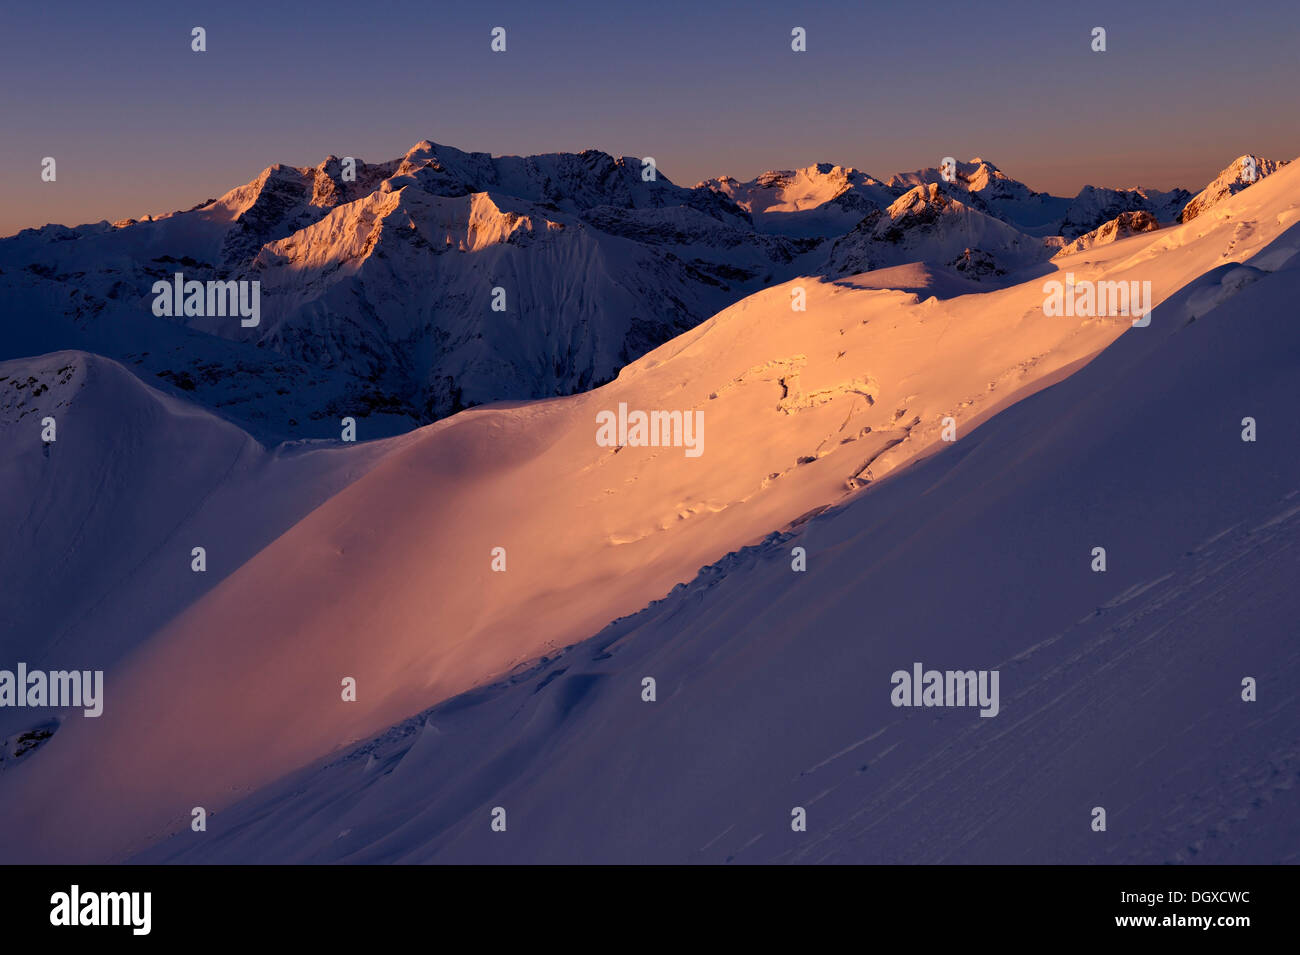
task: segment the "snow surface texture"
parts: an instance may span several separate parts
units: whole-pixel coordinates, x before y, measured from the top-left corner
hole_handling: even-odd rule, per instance
[[[861,498],[711,566],[663,600],[511,678],[449,701],[236,806],[205,839],[184,832],[143,855],[141,861],[566,862],[872,862],[1127,863],[1300,861],[1300,820],[1292,809],[1300,762],[1295,710],[1300,660],[1293,629],[1300,602],[1294,586],[1300,531],[1300,429],[1287,413],[1261,416],[1276,433],[1254,445],[1238,437],[1243,411],[1295,407],[1298,336],[1290,307],[1300,291],[1299,225],[1278,240],[1292,258],[1193,322],[1185,302],[1233,268],[1217,269],[1160,307],[1151,327],[1125,336],[1080,373],[1008,410],[963,440]],[[958,668],[998,668],[1002,677],[1002,713],[986,721],[971,710],[898,710],[888,704],[890,672],[916,659]],[[1106,574],[1090,573],[1087,554],[1103,542],[1113,562]],[[1260,702],[1241,702],[1240,679],[1260,679]],[[490,806],[509,812],[507,833],[489,830]],[[642,675],[658,679],[659,700],[640,701]],[[807,808],[809,832],[790,831],[793,806]],[[1094,805],[1108,808],[1108,831],[1089,830]],[[808,551],[808,572],[790,571],[794,546]]]
[[[1297,776],[1294,704],[1294,518],[1300,511],[1294,408],[1300,175],[1293,163],[1177,227],[1115,239],[1064,259],[1077,281],[1149,280],[1157,307],[1147,328],[1132,329],[1129,317],[1044,317],[1043,286],[1059,265],[1040,261],[1032,278],[985,286],[938,263],[907,263],[834,280],[799,278],[752,295],[628,365],[611,384],[576,396],[471,409],[384,445],[268,453],[229,423],[141,385],[111,361],[73,354],[9,363],[22,387],[0,402],[5,424],[37,435],[44,414],[60,416],[60,442],[15,458],[4,480],[24,495],[13,514],[34,583],[68,557],[96,567],[131,530],[129,454],[107,467],[63,454],[96,386],[125,412],[95,429],[169,435],[188,413],[206,451],[170,487],[172,512],[148,527],[146,575],[105,575],[98,587],[136,616],[107,650],[105,715],[11,729],[27,748],[0,774],[0,857],[9,860],[470,860],[1287,861],[1298,852],[1294,817],[1283,803]],[[889,674],[917,660],[938,668],[1000,668],[1002,712],[891,708]],[[596,413],[619,406],[704,411],[704,453],[595,444]],[[43,607],[24,603],[4,651],[38,666],[84,666],[58,649],[95,643],[96,615],[70,606],[51,645]],[[104,484],[123,502],[75,516],[24,507],[43,480],[86,502]],[[211,583],[191,581],[189,539],[212,532],[228,538]],[[208,478],[243,454],[251,461],[247,487]],[[1240,702],[1240,677],[1260,677],[1260,703]],[[341,674],[357,678],[358,702],[339,702]],[[790,807],[809,809],[809,832],[790,832]],[[1090,549],[1108,547],[1108,573],[1089,572]],[[1108,833],[1089,831],[1092,806],[1111,812]],[[192,806],[210,810],[208,832],[189,831]],[[142,611],[159,590],[183,587],[168,606]],[[1245,415],[1260,419],[1260,441],[1239,440]],[[491,807],[508,808],[508,832],[490,832]],[[792,573],[790,547],[808,548],[808,571]],[[488,570],[493,546],[508,549],[507,573]],[[252,505],[270,521],[220,522]],[[641,702],[642,677],[657,678],[658,701]],[[958,443],[940,441],[945,416],[956,420]],[[303,475],[291,494],[276,467]],[[274,484],[283,498],[253,501]]]

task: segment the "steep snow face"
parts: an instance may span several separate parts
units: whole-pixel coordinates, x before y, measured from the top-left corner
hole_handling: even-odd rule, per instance
[[[1145,211],[1123,212],[1114,219],[1078,238],[1062,248],[1057,257],[1069,255],[1141,233],[1153,231],[1159,227],[1156,217]]]
[[[261,347],[251,338],[227,339],[153,315],[147,293],[155,280],[171,281],[175,272],[209,277],[220,273],[196,271],[185,261],[155,261],[141,268],[145,278],[126,282],[109,278],[115,286],[104,297],[84,293],[71,283],[82,278],[79,272],[58,273],[36,264],[0,275],[4,296],[0,357],[16,357],[62,350],[71,342],[86,350],[115,358],[146,382],[198,403],[237,422],[259,438],[273,442],[302,434],[339,438],[341,416],[352,416],[363,422],[360,433],[365,440],[410,430],[421,418],[411,403],[382,390],[379,384]],[[217,328],[227,335],[240,326],[237,319],[224,319]]]
[[[932,167],[892,176],[887,185],[901,191],[934,184],[949,188],[966,204],[1013,226],[1018,230],[1034,236],[1048,236],[1057,234],[1057,227],[1069,201],[1044,193],[1035,192],[1022,183],[1006,175],[991,163],[977,157],[968,162],[955,162],[955,182],[944,182],[941,168]]]
[[[1166,192],[1149,189],[1111,189],[1085,186],[1070,204],[1059,227],[1060,234],[1067,239],[1073,240],[1128,212],[1149,214],[1157,223],[1166,225],[1174,223],[1192,195],[1187,190],[1177,189]]]
[[[494,400],[570,394],[607,382],[630,360],[688,328],[737,297],[798,269],[797,245],[714,219],[693,206],[628,210],[598,205],[584,219],[503,194],[473,193],[457,197],[436,196],[410,185],[343,206],[307,229],[264,247],[248,273],[260,279],[264,296],[262,340],[279,353],[379,384],[391,393],[409,396],[428,420]],[[212,333],[240,334],[232,323],[210,320],[199,326]]]
[[[750,296],[631,364],[610,384],[580,396],[472,409],[421,430],[254,555],[107,673],[108,701],[100,720],[70,720],[0,787],[0,858],[51,861],[120,858],[188,824],[192,805],[222,813],[243,795],[453,697],[581,640],[694,578],[698,568],[860,493],[884,498],[851,549],[812,540],[812,557],[843,569],[825,595],[829,614],[790,628],[783,610],[765,622],[762,604],[720,603],[730,641],[778,640],[744,666],[790,674],[813,695],[840,679],[861,700],[853,658],[822,652],[831,641],[892,670],[971,643],[970,607],[984,608],[989,632],[1016,637],[982,645],[989,667],[1022,657],[1062,628],[1034,607],[1069,608],[1066,624],[1148,582],[1166,526],[1178,526],[1178,554],[1214,509],[1155,517],[1174,474],[1183,482],[1167,499],[1202,505],[1218,484],[1185,477],[1227,453],[1188,439],[1208,428],[1200,411],[1156,438],[1131,424],[1175,418],[1187,384],[1152,373],[1150,390],[1124,390],[1143,374],[1115,373],[1074,392],[1044,419],[1021,418],[1001,429],[1010,444],[966,443],[985,420],[1078,370],[1118,337],[1209,326],[1213,307],[1261,287],[1296,254],[1300,168],[1281,170],[1195,223],[1098,247],[1071,270],[1074,282],[1151,282],[1151,326],[1132,330],[1129,316],[1045,316],[1045,286],[1057,264],[1019,285],[964,295],[965,280],[904,266],[890,278],[917,291],[874,289],[880,274],[827,283],[803,278]],[[1110,490],[1146,480],[1124,464],[1129,441],[1180,447],[1137,503],[1100,529],[1105,536],[1149,529],[1121,539],[1118,588],[1061,599],[1071,572],[1084,577],[1096,527],[1076,522],[1116,504]],[[430,815],[478,812],[492,781],[542,749],[525,731],[505,745],[490,724],[480,724],[486,746],[462,761]],[[636,410],[702,415],[697,455],[681,441],[598,440],[601,416]],[[552,715],[534,723],[545,735],[614,685],[584,670],[546,673],[528,693]],[[788,739],[802,761],[809,741],[846,737],[799,767],[816,772],[836,752],[880,728],[811,722]],[[967,463],[961,472],[925,471],[905,500],[888,497],[905,468],[948,446],[942,435],[953,426],[958,442],[942,459]],[[669,663],[659,699],[667,703],[692,665],[708,671],[711,647],[691,639],[680,657],[641,658]],[[735,660],[724,669],[731,689],[714,701],[728,719],[755,719],[758,699],[730,711],[734,694],[769,681],[736,680]],[[755,738],[721,756],[719,780],[763,783],[734,762],[780,737]],[[1265,458],[1263,485],[1230,471],[1225,486],[1253,488],[1243,502],[1269,501],[1282,463]],[[1212,371],[1178,356],[1167,368],[1189,370],[1201,409],[1219,400]],[[953,754],[942,746],[891,773],[880,798],[927,766],[953,764]],[[1007,755],[1059,751],[1076,721],[1059,733],[1019,740]],[[779,647],[814,646],[825,670],[790,670]],[[1007,712],[1049,707],[1056,696],[1020,698],[1008,664]],[[1263,390],[1242,397],[1250,407],[1288,407],[1289,399]],[[872,639],[845,641],[844,621],[869,621]],[[1046,554],[1034,529],[1047,525],[1052,539],[1080,544]],[[1262,335],[1262,360],[1281,363],[1288,350]],[[482,692],[450,706],[470,722]],[[993,586],[1007,580],[1032,579],[1044,592]],[[356,680],[356,702],[339,698],[343,677]],[[1246,412],[1231,408],[1231,447]],[[1048,655],[1046,675],[1072,662]],[[700,605],[698,587],[676,610]],[[861,600],[886,594],[870,615]],[[834,711],[860,713],[839,696]],[[1016,597],[990,607],[988,593]],[[934,733],[933,719],[906,721]],[[790,309],[801,288],[807,311]],[[1274,372],[1242,379],[1277,383]],[[789,613],[808,612],[796,593]],[[1073,429],[1085,417],[1105,427]],[[617,773],[630,787],[639,773]]]
[[[713,189],[682,189],[633,158],[616,159],[597,151],[516,158],[469,153],[425,141],[391,163],[355,165],[355,180],[345,180],[338,156],[314,168],[271,166],[253,182],[192,210],[146,221],[27,231],[0,243],[0,290],[9,320],[0,358],[77,347],[114,356],[233,416],[263,437],[337,434],[340,416],[364,419],[367,436],[384,435],[482,402],[570,394],[609,380],[623,365],[752,291],[812,269],[817,240],[758,234],[747,212]],[[152,287],[180,272],[188,280],[262,281],[264,321],[252,330],[223,317],[154,318]],[[286,368],[298,387],[283,389]]]
[[[269,167],[254,182],[236,189],[200,210],[213,217],[225,215],[232,226],[222,241],[221,260],[228,268],[245,266],[263,245],[285,237],[316,222],[333,208],[358,199],[378,188],[394,167],[393,163],[374,165],[355,163],[355,180],[344,180],[341,158],[331,155],[316,168],[299,168],[280,165]]]
[[[842,235],[851,229],[869,213],[886,207],[897,198],[898,190],[854,168],[822,163],[796,170],[772,171],[744,183],[730,177],[706,180],[697,187],[710,189],[723,195],[751,214],[755,225],[760,231],[794,236],[827,238]]]
[[[1288,162],[1270,160],[1247,153],[1226,168],[1185,206],[1178,220],[1185,224],[1221,202],[1276,171]]]
[[[268,451],[232,424],[189,403],[150,388],[114,361],[78,352],[62,352],[0,363],[0,443],[7,451],[0,460],[0,524],[5,530],[0,552],[0,621],[0,668],[19,660],[54,669],[109,667],[308,512],[362,474],[399,440],[349,448],[294,445]],[[0,707],[0,736],[31,718],[31,712]],[[194,547],[204,548],[206,570],[193,572]],[[52,441],[45,441],[47,419],[52,419]]]
[[[824,272],[832,276],[847,275],[910,262],[922,261],[947,265],[974,279],[1001,276],[1049,258],[1053,247],[955,199],[963,191],[948,184],[933,183],[911,189],[882,212],[871,213],[850,233],[833,244]]]
[[[1294,225],[1260,258],[1292,260],[1189,323],[1189,300],[1233,268],[1215,269],[1160,307],[1151,326],[1125,335],[1078,374],[1020,403],[874,491],[706,568],[663,600],[505,679],[438,706],[261,790],[212,818],[202,839],[185,830],[136,858],[141,862],[448,863],[736,863],[1273,864],[1296,860],[1300,838],[1291,795],[1300,762],[1289,699],[1300,673],[1294,638],[1300,546],[1300,429],[1293,414],[1267,415],[1254,444],[1240,440],[1242,414],[1296,407],[1300,226]],[[930,669],[998,671],[998,715],[983,719],[975,707],[905,709],[892,704],[893,673],[917,662]],[[1242,702],[1242,679],[1258,679],[1258,702]],[[1107,572],[1089,570],[1096,545],[1108,551]],[[1107,831],[1091,831],[1093,806],[1108,810]],[[491,831],[493,806],[507,811],[507,832]],[[806,831],[792,831],[795,807],[806,811]],[[647,676],[655,680],[655,701],[642,699]],[[801,548],[806,570],[791,569]]]

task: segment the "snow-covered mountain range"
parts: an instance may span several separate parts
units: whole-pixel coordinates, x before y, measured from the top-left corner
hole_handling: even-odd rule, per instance
[[[1080,236],[1063,247],[1057,254],[1063,256],[1086,250],[1143,232],[1153,231],[1159,228],[1159,220],[1148,211],[1126,211],[1097,228]]]
[[[882,211],[871,212],[851,232],[834,242],[824,271],[831,276],[854,274],[906,263],[924,261],[946,266],[974,279],[1005,276],[1043,261],[1060,248],[1060,241],[1036,239],[997,218],[964,203],[957,196],[969,199],[976,194],[960,190],[944,182],[915,186]]]
[[[750,214],[755,225],[761,231],[788,235],[832,238],[848,232],[868,214],[892,203],[898,195],[898,189],[853,168],[821,163],[797,170],[771,171],[745,183],[730,177],[706,180],[698,185],[726,196]]]
[[[253,182],[190,210],[144,221],[28,230],[0,243],[0,281],[17,334],[2,344],[6,356],[75,346],[111,355],[268,434],[335,434],[340,415],[373,418],[368,436],[399,430],[487,401],[574,393],[611,379],[623,365],[751,291],[808,270],[816,242],[756,234],[746,213],[712,190],[679,188],[660,175],[646,182],[641,162],[597,153],[495,158],[422,142],[397,161],[355,167],[355,181],[344,181],[342,160],[332,156],[313,169],[271,166]],[[261,325],[248,330],[224,317],[154,318],[151,285],[178,272],[188,280],[259,280],[262,299]],[[278,403],[274,383],[290,378],[302,384]],[[41,319],[23,329],[23,314]],[[185,330],[225,341],[205,342]]]
[[[1032,191],[983,159],[957,164],[950,184],[936,167],[879,180],[855,169],[827,164],[765,174],[746,183],[725,176],[684,189],[638,159],[593,151],[513,158],[470,153],[425,140],[398,159],[373,164],[331,156],[312,169],[272,165],[251,182],[181,213],[72,227],[49,226],[0,240],[1,359],[76,348],[113,358],[146,380],[196,401],[263,439],[338,436],[342,417],[356,418],[364,438],[386,436],[491,401],[569,395],[611,381],[625,365],[747,295],[801,275],[841,275],[917,261],[986,283],[1002,282],[1054,255],[1064,244],[1129,210],[1150,212],[1162,225],[1175,219],[1187,194],[1086,188],[1073,201]],[[151,309],[155,281],[258,281],[262,313],[255,328],[223,316],[156,316]],[[1194,214],[1233,194],[1238,161],[1187,206]],[[1278,164],[1255,157],[1261,179]]]

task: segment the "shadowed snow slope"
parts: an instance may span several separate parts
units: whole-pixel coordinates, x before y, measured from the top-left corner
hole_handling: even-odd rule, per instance
[[[660,778],[637,747],[606,753],[613,786],[669,786],[657,814],[605,818],[571,850],[609,858],[658,841],[653,857],[708,843],[734,819],[703,833],[627,822],[675,813],[674,801],[737,800],[740,763],[784,739],[736,738],[715,726],[769,725],[802,707],[842,723],[846,746],[865,735],[885,700],[872,659],[889,672],[955,643],[972,647],[972,657],[934,665],[995,666],[1065,626],[1033,608],[1090,608],[1131,584],[1158,579],[1167,541],[1132,542],[1127,530],[1159,515],[1168,473],[1129,464],[1130,445],[1163,447],[1165,432],[1134,431],[1146,406],[1173,413],[1143,382],[1198,368],[1198,402],[1215,401],[1220,388],[1257,388],[1259,416],[1284,405],[1268,372],[1282,355],[1273,342],[1253,380],[1238,382],[1238,364],[1198,365],[1174,346],[1193,351],[1210,320],[1173,335],[1188,314],[1181,298],[1198,295],[1196,314],[1267,283],[1294,246],[1300,173],[1293,164],[1182,227],[1131,237],[1070,258],[1074,280],[1149,280],[1156,304],[1191,284],[1175,306],[1124,337],[1123,356],[1165,341],[1174,357],[1066,390],[1072,403],[994,427],[1001,441],[973,440],[972,429],[1000,410],[1076,370],[1128,329],[1131,319],[1044,317],[1043,277],[1001,290],[941,298],[807,279],[807,312],[791,311],[793,283],[751,296],[632,364],[609,386],[566,399],[474,409],[423,429],[263,549],[107,674],[104,716],[67,719],[55,737],[0,783],[0,857],[47,860],[120,858],[188,825],[194,805],[220,813],[250,791],[456,695],[590,635],[693,577],[698,569],[937,450],[944,417],[954,418],[961,441],[917,474],[867,493],[868,515],[894,531],[820,558],[838,568],[828,590],[790,591],[773,630],[760,606],[783,591],[756,577],[751,611],[731,601],[710,605],[738,655],[718,675],[717,688],[674,716],[696,741],[676,745],[685,772]],[[583,714],[615,684],[583,670],[560,675],[538,695],[537,736],[506,729],[516,742],[467,757],[431,813],[474,810],[568,718],[580,739],[598,733]],[[680,447],[601,447],[594,441],[598,413],[628,409],[703,411],[703,455],[692,458]],[[666,710],[690,667],[710,668],[708,642],[689,641],[663,672],[659,705]],[[1122,521],[1105,509],[1108,487],[1152,480]],[[1087,575],[1087,549],[1118,534],[1113,575]],[[1236,433],[1189,446],[1169,461],[1219,461]],[[1262,507],[1292,488],[1274,465],[1250,503]],[[1112,484],[1066,484],[1041,476],[1057,466],[1063,476],[1107,467]],[[1184,475],[1171,500],[1200,495],[1224,493]],[[1218,435],[1196,402],[1178,427]],[[445,846],[448,859],[478,853],[468,829]],[[534,810],[555,819],[570,791],[553,789]],[[965,713],[946,717],[933,738],[947,745]],[[650,728],[657,711],[635,698],[634,722]],[[1014,710],[986,723],[991,736],[1015,727]],[[1022,592],[1018,573],[1058,575]],[[342,678],[356,678],[357,702],[340,702]],[[824,725],[804,741],[820,747],[838,734]],[[507,549],[507,572],[489,569],[494,547]],[[832,754],[796,752],[805,769]],[[788,653],[804,653],[809,670],[792,670]],[[815,627],[795,623],[825,602]],[[1180,510],[1178,537],[1198,523]],[[1006,675],[1007,699],[1027,686]],[[795,682],[755,682],[760,670]],[[1050,520],[1075,521],[1078,540]],[[767,560],[789,575],[785,551]],[[789,707],[763,695],[793,691]],[[1241,446],[1268,461],[1265,444]],[[1237,422],[1250,408],[1222,409]]]
[[[0,363],[0,445],[8,450],[0,462],[0,525],[5,531],[0,554],[0,621],[0,668],[21,660],[36,668],[98,668],[114,662],[315,507],[362,474],[384,451],[401,444],[404,437],[350,448],[302,443],[267,450],[233,425],[189,403],[157,392],[112,360],[77,351]],[[32,710],[0,708],[0,735],[33,720]],[[193,547],[205,548],[207,572],[191,571]],[[56,441],[42,442],[43,419],[55,418]]]

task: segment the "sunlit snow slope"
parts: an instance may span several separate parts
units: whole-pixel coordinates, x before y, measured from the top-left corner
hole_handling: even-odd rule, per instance
[[[1299,399],[1299,225],[1273,247],[1289,263],[1239,284],[1236,265],[1215,269],[1159,309],[1151,327],[1125,336],[1077,375],[1009,409],[959,442],[846,505],[705,570],[687,587],[509,680],[458,697],[343,755],[288,778],[218,816],[207,833],[183,832],[141,857],[149,861],[604,862],[1294,863],[1300,860],[1300,818],[1293,810],[1300,760],[1296,713],[1300,658],[1294,627],[1300,611],[1300,429],[1291,411]],[[936,668],[999,670],[1000,713],[986,720],[974,709],[907,709],[890,706],[891,673],[917,661]],[[1108,548],[1107,572],[1089,569],[1094,546]],[[1257,417],[1258,441],[1240,440],[1244,416]],[[791,831],[794,806],[807,810],[807,832]],[[1242,679],[1258,680],[1258,701],[1242,701]],[[1106,832],[1091,830],[1093,807],[1108,810]],[[508,813],[505,833],[489,828],[496,806]],[[641,700],[645,676],[657,680],[658,700]],[[793,548],[806,549],[807,571],[792,571]],[[1193,320],[1207,293],[1223,302]]]

